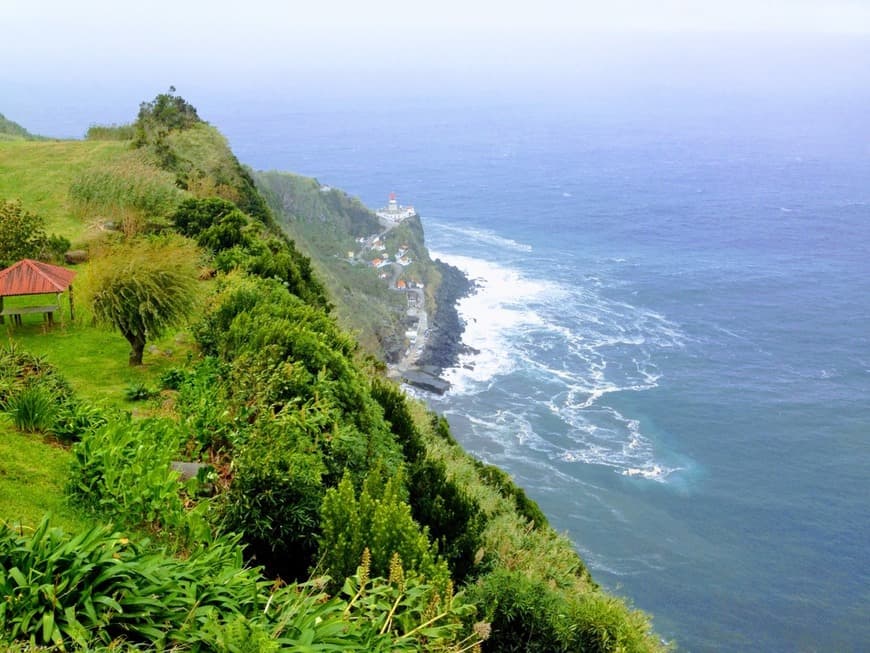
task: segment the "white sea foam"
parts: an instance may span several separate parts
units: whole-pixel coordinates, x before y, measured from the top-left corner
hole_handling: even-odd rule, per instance
[[[438,222],[436,225],[438,230],[452,234],[468,241],[486,244],[515,251],[526,252],[532,252],[532,247],[530,244],[522,243],[512,239],[501,236],[491,230],[473,227],[451,225]],[[433,258],[441,257],[438,254],[432,253]]]
[[[458,366],[445,371],[444,376],[451,383],[452,392],[463,393],[474,390],[496,378],[512,371],[519,361],[511,353],[511,341],[517,332],[542,326],[544,319],[529,305],[545,296],[558,294],[560,290],[552,284],[525,277],[515,270],[490,262],[463,256],[437,254],[446,262],[457,267],[478,284],[478,291],[458,302],[458,311],[465,324],[462,342],[479,353],[462,356]]]
[[[663,482],[678,469],[659,460],[652,441],[641,432],[641,422],[621,413],[604,399],[610,393],[639,392],[656,387],[662,375],[653,358],[656,350],[680,346],[686,340],[679,328],[659,313],[602,297],[600,288],[548,281],[493,262],[465,256],[439,255],[443,260],[461,269],[480,286],[475,294],[460,301],[458,310],[466,325],[463,342],[478,352],[461,357],[460,365],[444,372],[452,387],[448,397],[467,397],[469,401],[484,401],[487,393],[522,387],[513,408],[492,412],[483,419],[469,420],[476,437],[497,441],[505,457],[527,466],[531,450],[550,462],[549,473],[557,473],[557,464],[588,464],[610,468],[621,475]]]

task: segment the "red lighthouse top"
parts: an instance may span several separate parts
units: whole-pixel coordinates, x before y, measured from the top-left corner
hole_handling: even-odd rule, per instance
[[[396,200],[396,196],[395,192],[391,192],[389,196],[389,200],[391,201],[395,201]]]

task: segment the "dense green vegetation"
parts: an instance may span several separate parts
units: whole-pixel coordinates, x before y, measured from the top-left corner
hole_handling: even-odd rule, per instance
[[[13,345],[0,351],[0,439],[9,436],[34,453],[56,441],[59,453],[45,463],[50,471],[69,463],[64,483],[41,481],[30,506],[0,501],[1,517],[27,527],[0,529],[0,643],[22,651],[29,644],[79,650],[350,651],[660,651],[647,617],[599,589],[568,541],[551,530],[537,506],[502,472],[472,459],[454,442],[446,421],[405,396],[380,374],[382,367],[341,326],[311,263],[279,229],[270,208],[217,132],[172,90],[141,106],[131,140],[85,141],[77,151],[82,158],[66,165],[43,152],[5,161],[46,165],[64,183],[44,200],[6,180],[0,190],[36,214],[54,216],[63,205],[74,215],[60,218],[74,242],[88,244],[92,261],[78,269],[85,287],[107,288],[103,271],[127,270],[114,278],[137,278],[125,265],[136,257],[186,264],[182,321],[171,306],[160,312],[168,319],[143,327],[155,350],[140,349],[144,365],[132,372],[116,359],[125,342],[88,321],[92,314],[125,329],[95,294],[79,322],[51,330],[5,325]],[[346,217],[345,232],[370,229],[370,216],[345,196],[315,189],[317,202]],[[120,291],[108,305],[139,314],[121,300],[158,307],[160,281]],[[0,464],[0,487],[22,491],[27,481],[12,462]],[[411,222],[393,245],[423,246],[420,224]],[[121,224],[86,236],[86,225],[109,214],[122,218]],[[43,510],[56,510],[66,533],[35,517]],[[178,462],[198,464],[182,477]],[[116,342],[104,353],[98,342]]]
[[[335,302],[336,316],[343,328],[354,333],[366,351],[383,359],[396,360],[406,348],[404,337],[407,302],[403,294],[389,289],[381,274],[393,275],[393,268],[375,269],[368,264],[380,253],[365,250],[356,239],[384,232],[376,215],[358,200],[337,189],[322,186],[317,180],[288,173],[270,171],[255,173],[254,180],[283,229],[298,243],[300,250],[310,257],[319,277],[323,280]],[[439,272],[429,259],[419,220],[414,218],[415,228],[403,225],[391,232],[385,240],[386,253],[394,256],[402,245],[407,245],[409,259],[415,261],[403,278],[424,283],[433,299],[440,277]]]

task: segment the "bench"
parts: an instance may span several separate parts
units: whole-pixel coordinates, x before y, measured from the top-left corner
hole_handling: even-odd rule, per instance
[[[21,325],[22,322],[21,317],[25,314],[31,314],[42,313],[49,325],[54,325],[53,316],[54,312],[60,310],[60,305],[47,305],[43,306],[34,306],[12,307],[6,308],[0,312],[0,323],[5,322],[5,316],[11,316],[14,325]]]

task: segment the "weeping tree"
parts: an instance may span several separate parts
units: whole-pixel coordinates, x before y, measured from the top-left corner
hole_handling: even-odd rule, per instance
[[[192,241],[177,237],[132,240],[111,248],[93,259],[90,268],[88,293],[95,318],[98,322],[117,328],[131,345],[130,365],[140,365],[147,340],[159,337],[167,328],[176,325],[188,315],[194,305],[197,274],[198,251]]]

